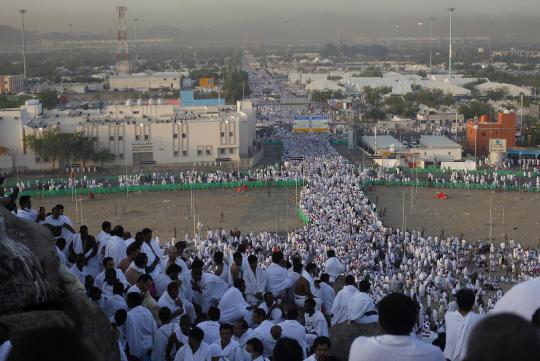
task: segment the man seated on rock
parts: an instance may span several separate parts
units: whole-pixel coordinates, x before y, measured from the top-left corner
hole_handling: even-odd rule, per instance
[[[255,338],[252,338],[247,341],[246,346],[246,351],[250,356],[251,357],[246,359],[248,360],[257,361],[268,361],[263,356],[264,351],[264,347],[262,343],[259,339]]]
[[[183,302],[179,295],[179,286],[177,282],[173,281],[174,282],[170,282],[167,288],[167,291],[162,294],[158,301],[158,305],[160,308],[167,307],[171,312],[172,321],[178,324],[180,317],[185,311]]]
[[[104,270],[99,274],[95,277],[94,284],[95,287],[102,288],[105,278],[105,270],[108,269],[114,269],[116,274],[116,278],[125,285],[127,286],[128,284],[124,274],[121,270],[117,269],[114,268],[114,261],[112,257],[105,257],[102,262],[103,268]]]
[[[70,268],[71,273],[80,281],[83,286],[85,283],[85,278],[87,275],[91,275],[89,269],[86,265],[86,259],[84,255],[78,255],[75,260],[75,264]]]
[[[214,342],[214,344],[219,346],[221,352],[220,353],[222,357],[230,361],[243,361],[243,355],[242,350],[238,342],[232,339],[233,335],[233,326],[229,324],[225,323],[220,325],[220,340]]]
[[[313,354],[303,361],[325,361],[329,358],[330,354],[331,346],[331,342],[329,338],[325,336],[318,336],[313,342],[312,350]]]
[[[142,303],[143,306],[148,308],[152,313],[157,320],[157,314],[159,306],[157,304],[156,300],[151,296],[149,291],[152,286],[153,282],[152,277],[147,274],[142,274],[139,278],[135,284],[128,289],[127,293],[135,292],[140,294],[143,298]]]
[[[136,283],[140,276],[146,274],[146,269],[148,258],[145,253],[138,253],[134,260],[131,263],[125,274],[127,281],[132,285]]]
[[[373,302],[369,294],[371,285],[368,280],[364,280],[359,283],[359,292],[355,292],[352,296],[350,302],[351,302],[349,314],[348,318],[351,323],[363,324],[378,323],[378,317],[376,307]]]
[[[3,186],[3,181],[4,183],[5,178],[4,176],[0,176],[0,206],[4,206],[7,209],[14,214],[17,214],[16,200],[17,200],[19,192],[19,188],[16,187],[10,195],[6,197],[5,194],[5,190]]]
[[[126,249],[126,257],[120,261],[118,265],[118,269],[125,273],[128,269],[129,267],[136,258],[140,252],[140,244],[137,242],[132,242]]]
[[[216,307],[210,307],[208,311],[208,320],[201,322],[196,326],[204,332],[204,340],[207,344],[211,344],[220,339],[220,330],[219,332],[220,325],[219,321],[220,317],[220,310]]]
[[[30,196],[24,195],[19,198],[19,202],[20,208],[17,212],[17,217],[33,222],[37,222],[45,220],[45,208],[41,207],[39,212],[32,209],[31,200]]]
[[[127,304],[130,310],[129,310],[125,328],[126,330],[126,339],[128,351],[131,357],[142,361],[147,356],[153,345],[153,336],[157,329],[156,323],[152,314],[147,308],[142,306],[142,298],[140,293],[135,292],[127,293]]]
[[[124,285],[118,281],[114,283],[112,291],[113,293],[105,299],[103,307],[105,311],[109,317],[113,316],[119,309],[123,309],[127,310],[128,308],[124,298],[124,289],[125,291]]]
[[[385,334],[381,336],[367,337],[362,336],[357,338],[353,343],[350,349],[349,361],[411,361],[415,360],[424,361],[444,361],[445,359],[440,349],[432,345],[424,343],[416,337],[410,335],[416,322],[417,316],[417,309],[413,300],[409,297],[400,293],[391,293],[383,298],[378,305],[379,323]]]
[[[227,290],[223,295],[218,305],[220,312],[220,323],[232,324],[237,320],[244,318],[248,323],[250,320],[251,313],[248,309],[249,305],[245,300],[243,294],[246,288],[244,280],[239,278],[234,281],[234,286]]]
[[[281,309],[281,301],[275,300],[273,294],[270,292],[266,292],[264,295],[264,301],[258,307],[266,312],[268,320],[274,323],[278,323],[283,321],[283,313]]]
[[[190,332],[188,339],[188,343],[180,348],[175,357],[173,361],[210,361],[211,357],[210,347],[203,341],[204,337],[204,332],[200,329],[198,327],[194,327]]]
[[[306,333],[306,346],[311,347],[315,339],[320,336],[329,336],[328,327],[326,319],[321,311],[316,311],[316,303],[314,299],[308,298],[304,303],[304,322]]]

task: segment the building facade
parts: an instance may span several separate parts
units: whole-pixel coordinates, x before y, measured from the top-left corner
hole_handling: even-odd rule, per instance
[[[39,118],[30,121],[25,108],[8,112],[10,116],[0,114],[0,144],[7,149],[7,155],[0,156],[0,169],[9,170],[16,166],[21,170],[32,170],[49,169],[53,166],[48,159],[43,159],[24,145],[24,137],[31,134],[40,137],[47,128],[54,127],[61,133],[83,132],[87,136],[95,139],[95,147],[96,151],[107,150],[114,155],[114,160],[104,165],[108,167],[129,167],[189,165],[206,163],[235,162],[250,164],[253,159],[257,160],[262,154],[262,147],[256,136],[256,119],[251,103],[243,101],[234,106],[179,108],[174,110],[168,119],[150,119],[138,114],[117,120],[108,113],[113,106],[109,106],[104,113],[100,113],[52,116],[44,123]]]
[[[486,155],[489,150],[489,143],[490,139],[505,139],[507,147],[515,147],[516,143],[516,114],[507,112],[499,112],[496,121],[490,121],[489,115],[483,115],[478,119],[472,119],[467,122],[467,148],[471,153],[475,153],[478,155]]]
[[[24,75],[0,75],[0,94],[16,94],[24,90]]]
[[[181,75],[177,72],[157,72],[155,73],[144,73],[125,75],[114,76],[109,79],[110,90],[115,91],[128,90],[143,91],[164,89],[175,90],[180,90],[181,80]]]

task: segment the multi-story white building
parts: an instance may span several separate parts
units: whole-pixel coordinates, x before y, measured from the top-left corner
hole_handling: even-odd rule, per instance
[[[96,150],[109,150],[116,158],[105,166],[126,166],[138,168],[147,165],[168,166],[216,162],[239,162],[245,166],[251,166],[261,158],[263,153],[260,143],[256,140],[256,120],[251,102],[241,101],[235,106],[170,108],[169,116],[165,118],[165,110],[154,117],[143,112],[137,113],[136,105],[109,106],[103,111],[55,111],[31,118],[26,108],[6,110],[0,113],[0,147],[7,149],[0,157],[0,169],[11,170],[17,167],[21,170],[27,169],[32,170],[49,169],[53,166],[48,159],[43,159],[24,145],[24,137],[33,134],[40,137],[47,128],[54,127],[61,133],[81,132],[96,139],[95,146]],[[116,117],[118,106],[124,112],[121,117]]]
[[[181,80],[181,74],[177,72],[157,72],[153,73],[141,73],[117,76],[110,77],[109,82],[110,90],[126,90],[143,91],[164,89],[175,90],[180,90]]]

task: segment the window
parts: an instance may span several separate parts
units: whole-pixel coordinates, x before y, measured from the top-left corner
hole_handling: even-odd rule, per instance
[[[178,139],[178,134],[176,133],[173,134],[173,139]]]
[[[200,149],[197,150],[197,155],[200,156],[202,155],[203,151]]]
[[[140,140],[140,135],[136,135],[135,138],[135,140],[138,140],[136,141]]]
[[[120,114],[123,114],[123,111],[119,111]]]
[[[234,148],[230,148],[229,150],[229,154],[234,154]]]
[[[110,141],[114,141],[114,136],[111,136],[109,137]]]
[[[123,140],[123,136],[119,136],[118,139],[120,141],[122,141]]]
[[[188,151],[182,151],[182,155],[185,156],[187,156],[188,155]]]
[[[225,149],[221,148],[220,150],[220,154],[224,155],[225,153]]]
[[[139,111],[133,111],[133,114],[139,114]]]
[[[35,160],[36,163],[40,163],[41,161],[42,160],[38,157],[36,157]]]
[[[149,140],[149,135],[145,134],[147,135],[144,135],[144,139],[147,140]]]
[[[187,137],[186,133],[182,133],[182,139],[185,139]]]
[[[221,137],[225,137],[225,132],[221,132]]]
[[[179,152],[180,151],[175,151],[177,150],[173,151],[173,155],[176,156],[178,156]]]
[[[212,150],[210,149],[206,149],[206,155],[210,156],[212,154]]]
[[[123,159],[124,158],[124,154],[123,153],[119,153],[118,157],[119,159]]]
[[[229,136],[232,137],[233,137],[233,132],[229,132]]]

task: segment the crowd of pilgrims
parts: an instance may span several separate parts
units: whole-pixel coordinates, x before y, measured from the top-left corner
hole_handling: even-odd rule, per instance
[[[13,206],[15,196],[0,199],[18,217],[47,226],[56,240],[56,248],[63,270],[76,278],[91,300],[110,317],[122,360],[229,361],[337,361],[336,355],[348,355],[349,361],[418,360],[536,360],[540,351],[540,306],[539,251],[511,241],[497,245],[485,242],[471,243],[454,236],[443,238],[425,236],[422,232],[393,229],[382,223],[375,204],[369,201],[362,189],[363,180],[374,178],[373,169],[354,166],[336,152],[324,135],[299,135],[281,129],[275,136],[284,143],[283,164],[254,171],[253,180],[304,179],[299,205],[311,222],[283,237],[271,232],[242,233],[238,230],[203,229],[174,244],[162,242],[147,227],[135,233],[105,220],[99,233],[82,225],[77,232],[59,204],[49,213],[33,211],[29,196],[20,197],[18,211]],[[193,172],[121,176],[116,181],[121,184],[153,184],[182,182],[237,181],[235,172]],[[334,350],[329,337],[336,328],[347,324],[367,327],[377,324],[383,335],[358,337],[347,350]],[[255,104],[264,102],[264,89],[269,88],[278,93],[287,92],[266,73],[250,71],[249,78]],[[278,124],[281,118],[291,119],[290,114],[276,107],[269,116]],[[0,347],[0,361],[10,343],[7,339]],[[390,173],[382,172],[376,176],[391,177]]]
[[[274,361],[289,360],[329,361],[333,358],[329,336],[332,328],[344,323],[379,324],[386,335],[357,338],[350,348],[349,360],[463,360],[481,349],[493,330],[482,324],[490,322],[516,323],[522,329],[538,316],[540,297],[530,297],[530,291],[539,293],[539,254],[537,249],[525,248],[515,241],[498,245],[467,242],[456,237],[426,237],[419,232],[393,229],[382,224],[375,205],[364,195],[361,185],[369,170],[354,166],[336,152],[324,135],[301,135],[282,130],[277,135],[284,143],[284,159],[304,159],[284,162],[280,172],[303,175],[306,185],[301,189],[300,206],[310,220],[307,225],[288,234],[285,239],[268,232],[241,234],[239,230],[202,230],[173,245],[163,244],[147,227],[133,234],[121,226],[103,222],[102,230],[94,236],[84,224],[76,231],[60,204],[49,213],[33,211],[29,196],[20,196],[17,216],[47,226],[56,240],[56,250],[63,266],[78,280],[90,299],[108,315],[116,332],[122,359],[137,360],[197,360],[261,361],[271,357]],[[526,319],[504,314],[490,317],[486,315],[510,310]],[[503,296],[503,290],[518,282],[517,291]]]

